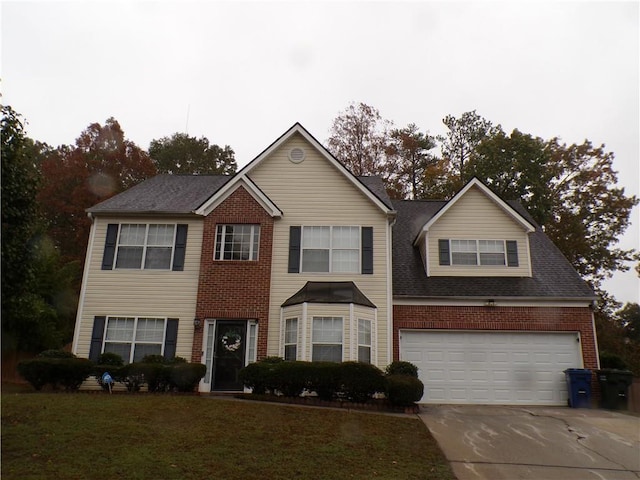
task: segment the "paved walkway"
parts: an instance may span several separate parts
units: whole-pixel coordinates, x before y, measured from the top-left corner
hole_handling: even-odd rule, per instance
[[[423,406],[420,415],[443,450],[459,480],[541,479],[550,480],[587,480],[591,479],[622,480],[640,480],[640,417],[622,413],[595,409],[574,409],[558,407],[435,406]]]

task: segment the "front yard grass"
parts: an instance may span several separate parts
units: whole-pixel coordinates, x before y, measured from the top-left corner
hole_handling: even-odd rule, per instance
[[[2,393],[1,474],[3,479],[211,479],[371,479],[455,479],[447,461],[424,424],[416,417],[296,407],[193,396],[104,394],[25,393]]]

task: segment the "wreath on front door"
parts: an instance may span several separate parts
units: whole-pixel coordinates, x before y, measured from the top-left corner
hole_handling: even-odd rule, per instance
[[[242,339],[240,334],[235,331],[231,331],[223,335],[221,341],[225,349],[228,351],[234,352],[238,350],[241,344]]]

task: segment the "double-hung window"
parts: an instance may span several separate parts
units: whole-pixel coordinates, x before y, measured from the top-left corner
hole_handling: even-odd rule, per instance
[[[107,317],[103,351],[118,354],[128,363],[141,361],[146,355],[163,355],[163,343],[165,336],[166,318],[128,317]]]
[[[451,265],[484,265],[503,266],[506,264],[505,255],[505,242],[502,240],[451,240]]]
[[[358,319],[358,362],[371,363],[371,356],[372,334],[371,328],[372,324],[371,320],[362,319]]]
[[[354,226],[304,226],[302,232],[302,257],[301,262],[302,272],[327,273],[358,273],[360,269],[360,227]]]
[[[115,269],[171,269],[172,260],[175,238],[175,225],[171,224],[121,224],[118,237]]]
[[[297,348],[298,326],[298,318],[286,318],[285,321],[284,344],[284,359],[294,361],[297,357]]]
[[[259,240],[260,226],[248,224],[219,224],[216,229],[215,260],[241,260],[245,261],[250,260],[254,261],[258,259]]]
[[[343,338],[343,319],[340,317],[313,317],[312,324],[312,361],[342,362]]]

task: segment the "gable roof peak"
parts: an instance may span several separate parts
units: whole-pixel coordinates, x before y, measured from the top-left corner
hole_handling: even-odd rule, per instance
[[[443,205],[441,209],[426,222],[415,241],[414,244],[418,244],[432,225],[438,221],[444,214],[473,188],[477,188],[488,198],[523,228],[526,232],[531,233],[535,231],[535,226],[498,195],[489,187],[477,177],[474,177],[470,180],[448,201]]]

